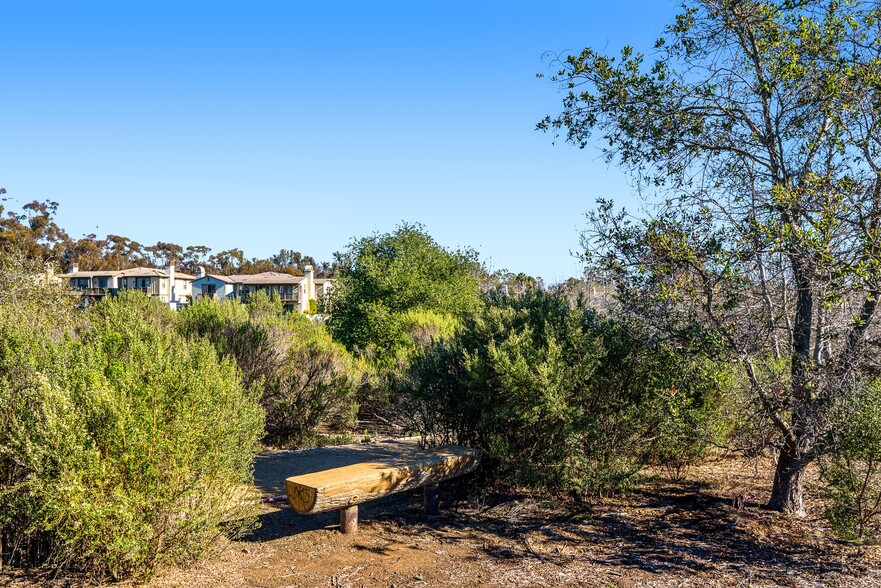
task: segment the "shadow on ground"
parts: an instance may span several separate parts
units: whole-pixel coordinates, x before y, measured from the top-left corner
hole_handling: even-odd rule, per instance
[[[360,520],[378,522],[392,532],[404,535],[430,534],[442,541],[469,541],[482,553],[498,560],[535,559],[561,566],[581,561],[612,569],[624,568],[651,573],[723,573],[767,578],[786,582],[798,577],[861,573],[863,565],[858,558],[847,557],[811,522],[793,520],[749,502],[745,509],[735,509],[730,500],[716,495],[710,485],[684,481],[651,484],[631,495],[626,502],[567,508],[556,503],[521,497],[496,495],[487,501],[463,500],[462,484],[446,483],[441,486],[441,517],[426,517],[421,511],[420,490],[393,495],[360,505]],[[285,477],[371,460],[393,460],[416,445],[394,442],[325,448],[295,452],[276,452],[259,456],[254,467],[257,486],[267,495],[283,494]],[[265,541],[313,530],[337,527],[339,520],[336,512],[304,516],[285,506],[261,515],[261,528],[248,537],[247,541]]]
[[[449,515],[437,529],[440,533],[451,529],[458,533],[495,536],[499,541],[484,543],[484,553],[497,559],[534,558],[560,565],[579,560],[613,568],[623,567],[657,574],[669,572],[724,572],[780,579],[795,575],[819,577],[829,574],[860,572],[859,560],[846,561],[831,550],[829,540],[815,540],[806,536],[802,523],[750,503],[746,509],[736,510],[728,499],[718,497],[696,484],[682,483],[634,493],[625,508],[619,510],[603,507],[565,513],[539,505],[536,501],[510,500],[483,510],[462,508]]]
[[[339,524],[339,516],[337,511],[306,515],[302,515],[283,502],[258,516],[260,527],[240,540],[247,542],[260,542],[273,540],[310,531],[325,529],[337,529]],[[363,523],[374,520],[385,521],[396,521],[402,525],[407,519],[407,510],[413,508],[417,502],[421,503],[422,495],[420,490],[415,490],[385,497],[359,505],[359,522]]]

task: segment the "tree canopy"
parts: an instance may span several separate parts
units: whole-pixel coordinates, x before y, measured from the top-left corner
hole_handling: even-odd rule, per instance
[[[332,301],[332,314],[328,324],[335,338],[352,350],[370,351],[381,361],[392,359],[401,347],[408,345],[407,323],[426,322],[414,315],[420,312],[443,316],[459,317],[476,308],[479,302],[476,253],[468,249],[448,250],[439,245],[420,225],[402,224],[394,232],[374,235],[354,240],[345,252],[339,255],[341,270]]]

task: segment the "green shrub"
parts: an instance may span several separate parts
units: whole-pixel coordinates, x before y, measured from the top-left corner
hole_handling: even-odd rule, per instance
[[[189,337],[203,337],[209,340],[221,356],[235,360],[240,370],[244,387],[258,386],[262,388],[264,381],[273,379],[285,361],[287,350],[287,334],[284,326],[283,307],[280,302],[274,302],[260,291],[247,304],[234,300],[219,302],[209,299],[200,300],[180,311],[176,317],[176,324],[181,333]]]
[[[881,530],[881,382],[874,382],[844,402],[838,403],[832,417],[835,423],[832,441],[821,461],[821,475],[826,484],[826,496],[828,503],[825,513],[837,535],[845,540],[865,540],[876,536]]]
[[[380,370],[395,368],[414,341],[406,329],[417,315],[407,314],[412,311],[428,313],[438,316],[460,317],[479,306],[476,253],[470,250],[449,250],[441,246],[419,225],[401,224],[393,233],[377,234],[353,241],[341,257],[342,268],[328,303],[332,310],[328,325],[334,338],[345,345],[350,351],[359,353],[370,359]]]
[[[647,462],[665,467],[673,479],[679,479],[686,469],[700,461],[710,447],[722,445],[727,439],[732,427],[731,417],[722,410],[727,409],[728,393],[736,386],[733,368],[693,357],[685,357],[662,346],[646,358],[641,370],[642,385],[648,388],[645,395],[652,400],[651,412],[654,421],[652,427],[658,438],[647,445]]]
[[[356,362],[341,344],[334,342],[324,327],[298,314],[290,315],[288,350],[286,359],[277,374],[277,378],[268,382],[264,394],[264,403],[266,407],[268,439],[275,444],[296,447],[314,445],[318,440],[319,427],[323,425],[337,431],[354,427],[358,407],[353,398],[361,379],[361,371]]]
[[[425,347],[438,340],[452,338],[461,322],[453,315],[440,313],[429,310],[417,309],[412,309],[402,313],[398,318],[398,324],[406,339],[406,343],[400,354],[401,359],[408,360],[410,355],[417,349]]]
[[[626,490],[634,483],[641,468],[650,461],[691,460],[707,447],[692,428],[713,411],[723,382],[710,366],[688,361],[688,372],[676,354],[661,346],[651,346],[632,331],[583,307],[570,305],[562,296],[531,290],[515,297],[492,293],[482,311],[467,319],[454,339],[438,341],[419,354],[399,388],[410,426],[421,432],[429,443],[458,442],[484,448],[487,462],[497,478],[515,484],[602,495]]]
[[[763,410],[757,411],[755,405],[755,391],[744,369],[736,370],[732,370],[730,393],[726,398],[724,419],[730,427],[725,440],[725,447],[749,457],[756,457],[766,452],[775,452],[780,444],[780,432]],[[784,356],[775,359],[770,352],[754,365],[754,370],[760,382],[766,382],[780,389],[784,389],[791,384],[791,358]]]
[[[0,252],[0,306],[5,321],[19,327],[24,331],[43,333],[50,337],[57,337],[72,326],[78,314],[76,308],[80,301],[80,296],[75,293],[64,283],[50,279],[49,269],[29,259]]]
[[[161,563],[185,563],[201,556],[224,531],[240,531],[252,524],[255,501],[249,498],[251,464],[262,431],[263,417],[255,396],[242,388],[234,363],[219,361],[213,348],[205,341],[184,338],[168,327],[173,318],[165,306],[138,293],[105,300],[88,310],[74,336],[69,332],[57,339],[8,321],[7,306],[0,306],[0,439],[0,520],[8,546],[24,559],[116,578],[147,575]]]
[[[244,384],[257,386],[261,392],[261,402],[266,412],[266,440],[275,445],[301,447],[316,444],[320,428],[341,429],[353,427],[357,409],[355,392],[360,382],[362,369],[342,345],[334,342],[324,326],[299,313],[285,313],[282,303],[259,292],[245,304],[235,301],[216,302],[212,300],[200,301],[178,313],[178,327],[185,335],[207,337],[222,356],[234,359],[240,367]]]

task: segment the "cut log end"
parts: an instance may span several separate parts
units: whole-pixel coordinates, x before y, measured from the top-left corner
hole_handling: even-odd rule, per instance
[[[307,514],[313,511],[317,496],[316,488],[311,487],[298,484],[288,479],[285,484],[287,497],[289,503],[298,513]]]

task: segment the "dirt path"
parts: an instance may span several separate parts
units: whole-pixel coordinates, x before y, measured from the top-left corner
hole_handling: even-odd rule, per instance
[[[849,547],[833,540],[821,519],[795,521],[758,507],[769,490],[768,465],[726,459],[692,470],[682,482],[655,482],[626,500],[608,501],[576,514],[553,503],[519,497],[493,497],[491,502],[463,493],[468,491],[449,484],[442,491],[442,516],[433,518],[422,515],[420,491],[396,495],[361,505],[361,529],[357,536],[345,536],[336,531],[336,512],[304,517],[283,504],[264,507],[260,528],[249,540],[232,543],[224,553],[189,570],[165,574],[152,583],[149,588],[239,586],[273,588],[296,586],[594,586],[611,587],[660,586],[705,587],[714,586],[881,586],[878,547]],[[254,468],[257,485],[266,495],[282,494],[284,477],[365,460],[388,459],[414,449],[414,444],[387,442],[295,452],[275,452],[261,455]],[[744,496],[745,508],[735,509],[733,496]]]
[[[682,482],[654,481],[626,500],[611,500],[575,511],[554,503],[520,497],[481,498],[451,484],[442,485],[442,513],[438,518],[422,515],[420,491],[395,495],[361,505],[361,531],[352,537],[338,533],[336,512],[303,517],[282,503],[263,506],[260,529],[245,539],[227,543],[221,552],[186,570],[166,569],[147,588],[306,587],[502,586],[685,587],[838,586],[842,587],[881,586],[881,548],[848,546],[833,540],[822,519],[793,520],[759,507],[769,489],[769,465],[725,458],[692,470]],[[257,486],[267,495],[283,494],[283,480],[287,476],[408,450],[389,443],[295,452],[273,452],[260,456],[256,464]],[[36,586],[33,580],[6,577],[15,588]],[[734,508],[733,496],[745,497],[744,509]],[[810,503],[813,513],[821,512],[819,503]]]

